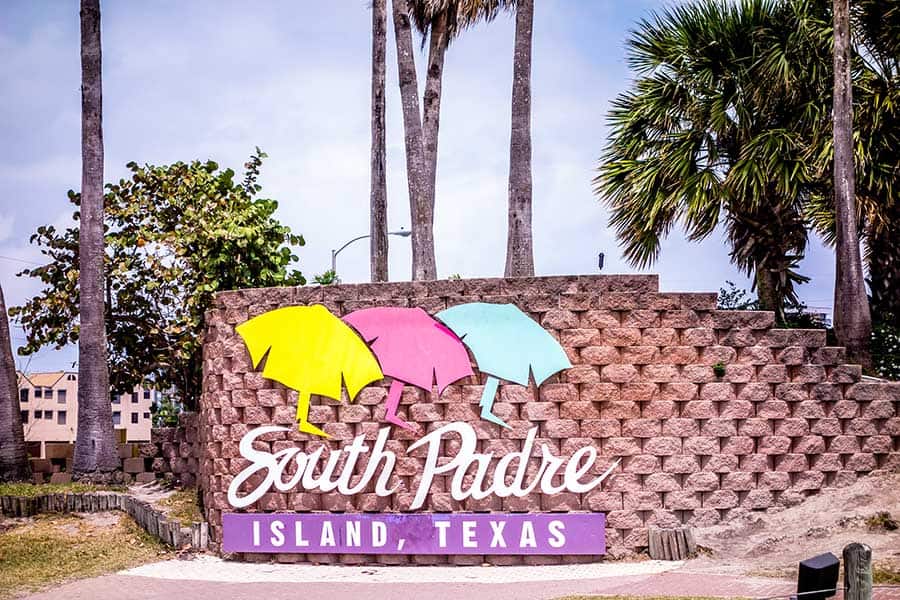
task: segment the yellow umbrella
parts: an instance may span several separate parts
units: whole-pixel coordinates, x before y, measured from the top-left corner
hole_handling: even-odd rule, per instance
[[[236,329],[248,348],[254,367],[268,354],[262,376],[277,381],[298,392],[297,418],[299,431],[328,438],[323,431],[308,422],[310,395],[316,394],[340,400],[343,379],[351,401],[364,386],[384,377],[377,361],[369,348],[353,330],[321,305],[280,308],[264,313],[239,325]]]

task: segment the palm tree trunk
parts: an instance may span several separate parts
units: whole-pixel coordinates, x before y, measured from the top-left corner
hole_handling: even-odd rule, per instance
[[[834,327],[837,338],[846,348],[850,358],[868,368],[871,364],[868,348],[871,331],[871,318],[865,288],[857,226],[853,146],[852,85],[850,66],[850,39],[849,0],[833,0],[834,34],[834,96],[833,119],[834,149],[834,188],[836,235],[836,273],[834,311]]]
[[[29,480],[31,472],[26,452],[15,365],[12,350],[7,311],[1,286],[0,289],[0,482]]]
[[[763,265],[758,265],[756,268],[755,280],[756,278],[756,287],[760,310],[773,311],[775,314],[777,323],[783,323],[785,319],[784,308],[784,298],[780,297],[774,280],[776,276],[772,271],[768,269]]]
[[[507,277],[534,276],[532,224],[531,120],[531,69],[533,10],[533,0],[518,0],[516,7],[516,24],[514,54],[510,154],[507,253],[505,271]]]
[[[386,0],[373,0],[372,33],[371,132],[372,137],[371,148],[370,230],[370,259],[371,281],[376,282],[388,281],[388,242],[386,204],[386,164],[385,119],[386,41],[387,31]]]
[[[442,78],[445,55],[449,44],[448,25],[448,18],[446,10],[436,15],[430,29],[428,64],[423,101],[423,132],[425,159],[428,170],[426,177],[426,183],[432,208],[435,204],[436,174],[437,153],[442,89]]]
[[[407,174],[411,210],[412,250],[412,280],[432,280],[436,278],[433,230],[433,210],[428,193],[426,178],[428,172],[424,149],[424,144],[411,30],[407,0],[392,0],[392,9],[397,51],[398,69],[405,137]]]
[[[80,303],[78,409],[78,423],[73,468],[75,478],[102,480],[119,467],[109,394],[105,319],[104,278],[104,227],[101,50],[100,13],[99,0],[81,0],[82,126],[82,179],[79,250],[79,293]]]

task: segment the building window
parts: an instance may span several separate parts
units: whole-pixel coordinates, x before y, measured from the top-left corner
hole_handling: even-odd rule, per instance
[[[151,398],[151,391],[149,390],[144,390],[143,393],[143,399],[147,400]]]
[[[119,404],[121,399],[119,394],[114,392],[111,396],[111,400],[112,404]]]
[[[131,395],[131,402],[133,403],[137,403],[138,401],[138,394],[137,392],[133,392]]]
[[[116,425],[120,425],[121,423],[121,412],[115,410],[112,414],[113,424]]]
[[[46,420],[52,420],[53,416],[53,411],[47,410],[46,411],[45,409],[43,418]]]
[[[20,402],[28,402],[29,398],[29,392],[28,388],[23,388],[19,390],[20,396]]]
[[[143,418],[146,419],[150,419],[150,412],[144,412],[143,414]]]
[[[131,414],[131,423],[133,424],[137,424],[139,420],[139,413],[134,412],[132,413]]]
[[[57,400],[58,404],[65,404],[67,400],[67,391],[64,389],[61,389],[57,390]]]
[[[74,374],[68,374],[67,376],[67,380],[70,381],[75,381],[76,379],[76,375]]]
[[[29,411],[25,410],[21,411],[21,420],[23,424],[27,424],[29,421]]]
[[[34,397],[37,398],[42,398],[42,388],[40,388],[36,387],[34,390]]]
[[[53,391],[52,388],[44,388],[43,392],[44,394],[44,398],[48,399],[52,399],[53,395]]]
[[[58,411],[57,414],[57,424],[61,425],[65,425],[67,421],[67,411]]]
[[[37,420],[42,418],[43,416],[43,411],[41,410],[35,410],[34,413],[34,419]]]

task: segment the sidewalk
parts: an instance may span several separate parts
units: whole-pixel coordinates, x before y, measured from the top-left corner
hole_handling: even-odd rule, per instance
[[[547,600],[569,595],[688,595],[756,597],[788,593],[793,589],[792,583],[779,580],[700,574],[682,570],[683,563],[653,561],[534,567],[354,567],[233,563],[209,556],[200,556],[194,560],[154,563],[116,574],[65,584],[53,590],[29,596],[33,600],[70,600],[121,597],[138,600],[168,600],[174,597],[189,597],[195,600],[253,599],[278,600],[318,599],[339,600],[374,600],[405,599],[428,600],[474,598],[481,600]]]
[[[169,600],[176,597],[197,600],[245,599],[250,600],[386,600],[414,598],[418,600],[549,600],[569,595],[690,596],[760,598],[791,594],[796,583],[786,580],[712,573],[692,568],[691,563],[653,561],[529,567],[366,567],[235,563],[202,554],[193,560],[175,560],[149,564],[116,574],[69,583],[50,591],[28,596],[29,600],[72,600],[123,597],[132,600]],[[900,587],[889,590],[875,590],[875,600],[900,600]]]

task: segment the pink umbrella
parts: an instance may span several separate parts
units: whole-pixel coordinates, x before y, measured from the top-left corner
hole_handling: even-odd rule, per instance
[[[420,308],[379,307],[354,311],[342,319],[357,330],[370,345],[381,366],[383,373],[393,378],[386,404],[386,421],[407,429],[413,428],[396,415],[403,386],[409,384],[429,391],[436,380],[440,394],[451,383],[473,374],[469,356],[465,347],[456,335]]]

